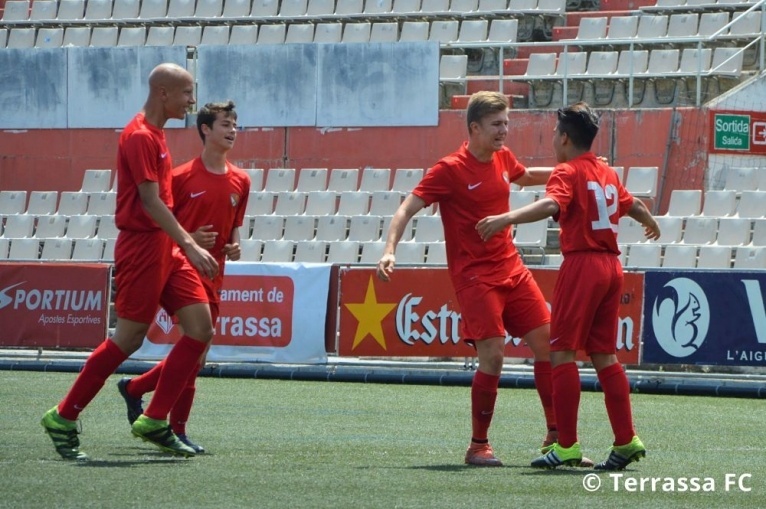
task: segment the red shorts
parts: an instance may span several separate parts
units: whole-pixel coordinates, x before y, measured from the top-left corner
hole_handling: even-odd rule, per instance
[[[617,256],[612,254],[587,252],[566,255],[560,269],[554,292],[552,307],[551,344],[551,351],[565,351],[584,350],[589,355],[594,353],[605,354],[616,354],[616,342],[620,296],[623,284],[623,271]]]
[[[492,284],[481,283],[464,288],[456,294],[461,310],[461,334],[465,341],[471,344],[475,341],[497,337],[505,337],[507,333],[515,337],[522,337],[531,331],[550,322],[550,313],[541,291],[528,269],[500,283]]]
[[[115,307],[118,317],[148,324],[153,320],[159,304],[171,315],[179,309],[192,304],[208,302],[208,298],[198,273],[174,242],[163,230],[148,232],[120,232],[115,247],[115,284],[116,288]]]

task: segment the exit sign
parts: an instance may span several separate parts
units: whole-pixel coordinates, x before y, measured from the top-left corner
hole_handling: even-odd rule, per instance
[[[710,111],[710,117],[712,132],[709,141],[710,152],[727,153],[736,152],[742,154],[766,154],[766,112],[722,112]]]
[[[749,151],[750,147],[750,115],[714,114],[714,148],[718,150],[728,150]]]

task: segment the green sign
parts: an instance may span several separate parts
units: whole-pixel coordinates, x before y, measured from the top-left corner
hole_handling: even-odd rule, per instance
[[[735,150],[750,151],[750,115],[722,114],[716,114],[714,117],[714,149],[719,150]]]

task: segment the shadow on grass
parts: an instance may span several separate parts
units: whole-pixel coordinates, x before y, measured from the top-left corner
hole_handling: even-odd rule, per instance
[[[586,468],[570,469],[533,469],[529,468],[528,471],[520,473],[520,475],[527,476],[582,476],[587,474],[597,472],[593,469]]]
[[[438,472],[461,472],[481,470],[493,470],[514,469],[525,468],[517,465],[505,465],[498,467],[485,467],[461,464],[442,464],[438,465],[417,465],[397,467],[389,467],[391,468],[413,470],[422,470]]]
[[[185,464],[189,459],[173,455],[159,451],[148,451],[139,447],[133,447],[131,448],[126,448],[126,452],[120,452],[111,454],[119,459],[92,459],[85,461],[75,462],[71,465],[78,467],[105,468],[130,468],[138,466],[143,467],[152,465],[156,465],[160,466],[170,464]],[[140,454],[143,458],[135,458]]]

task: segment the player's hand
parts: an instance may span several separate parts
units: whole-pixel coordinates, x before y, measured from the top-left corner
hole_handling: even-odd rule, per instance
[[[607,157],[603,156],[597,156],[596,158],[603,163],[609,165],[609,161]]]
[[[495,215],[493,216],[488,216],[479,221],[475,227],[479,235],[485,242],[508,226],[508,222],[504,215]]]
[[[646,238],[650,240],[656,240],[660,238],[661,234],[659,225],[655,220],[652,224],[644,226],[644,233]]]
[[[217,232],[209,231],[214,227],[211,225],[204,225],[200,227],[195,232],[191,233],[193,240],[201,247],[205,249],[211,249],[215,244],[216,238],[218,234]]]
[[[241,249],[239,243],[235,243],[231,244],[224,244],[223,251],[227,258],[232,261],[236,261],[240,259],[241,255]]]
[[[377,275],[379,279],[386,282],[390,281],[390,277],[393,272],[395,264],[395,256],[392,254],[384,254],[380,260],[377,265]]]
[[[219,268],[218,264],[211,254],[205,249],[195,244],[193,244],[184,252],[194,267],[202,274],[210,279],[212,279],[218,274]]]

